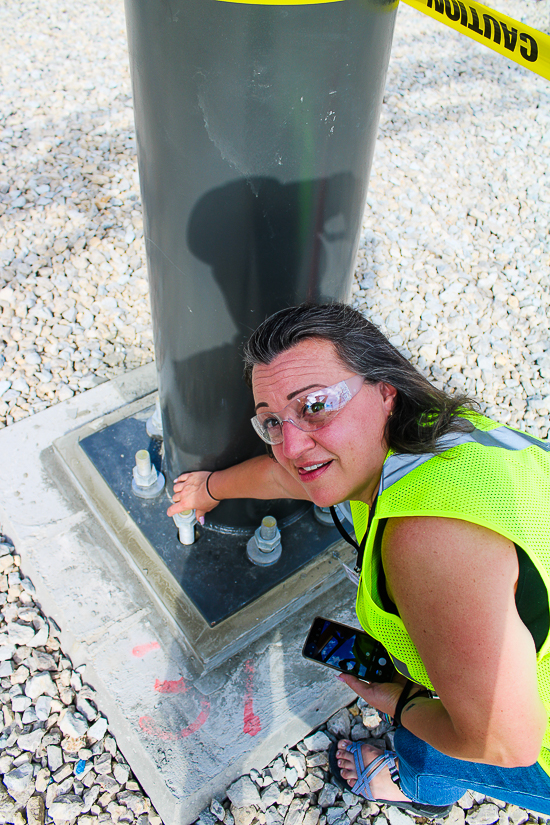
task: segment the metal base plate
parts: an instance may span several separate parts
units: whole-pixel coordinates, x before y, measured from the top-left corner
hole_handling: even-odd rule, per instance
[[[229,532],[197,527],[198,539],[192,546],[182,546],[175,523],[165,515],[169,502],[165,493],[153,500],[138,499],[131,492],[132,471],[136,450],[148,447],[157,470],[161,466],[160,443],[146,435],[145,424],[152,411],[155,395],[149,395],[79,428],[54,442],[56,452],[75,479],[103,525],[117,541],[121,550],[182,630],[182,639],[209,669],[224,660],[278,623],[283,612],[286,616],[312,600],[342,577],[343,570],[337,560],[351,560],[351,549],[341,541],[335,528],[320,525],[314,518],[312,507],[304,503],[302,511],[279,519],[283,548],[282,558],[271,567],[256,567],[246,556],[246,545],[257,524],[249,529],[233,528]]]
[[[154,408],[150,408],[142,413],[125,418],[81,440],[80,445],[107,483],[114,494],[155,549],[174,577],[208,623],[213,626],[235,613],[289,577],[339,538],[335,528],[322,526],[314,518],[311,504],[299,509],[297,519],[281,529],[283,552],[278,562],[268,567],[255,566],[247,557],[246,548],[249,535],[196,527],[198,537],[193,545],[186,547],[179,542],[175,523],[165,515],[169,502],[165,493],[152,500],[138,499],[132,492],[132,472],[136,450],[148,449],[157,470],[161,469],[160,442],[147,436],[145,425]]]

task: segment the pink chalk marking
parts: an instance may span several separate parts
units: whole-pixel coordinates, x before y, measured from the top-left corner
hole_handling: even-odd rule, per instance
[[[157,678],[154,685],[154,689],[160,693],[171,694],[183,693],[187,691],[188,688],[182,676],[178,681],[166,681],[160,682]]]
[[[136,657],[143,657],[152,651],[160,648],[160,644],[156,641],[155,641],[141,645],[135,646],[132,650],[132,654]]]
[[[162,729],[155,721],[152,717],[144,716],[139,719],[139,724],[143,732],[148,735],[157,737],[164,741],[176,741],[189,736],[201,728],[208,719],[210,711],[210,703],[204,696],[201,700],[201,710],[195,721],[185,728],[180,731],[173,732]]]
[[[253,736],[257,735],[261,730],[261,723],[259,717],[254,713],[253,706],[253,686],[254,668],[253,661],[249,659],[245,663],[245,672],[247,673],[245,691],[244,716],[243,732]]]

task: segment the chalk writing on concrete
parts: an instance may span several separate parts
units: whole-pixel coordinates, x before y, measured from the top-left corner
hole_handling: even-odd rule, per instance
[[[156,737],[164,741],[175,741],[189,736],[201,728],[207,720],[210,712],[210,703],[204,696],[201,700],[201,710],[198,716],[190,725],[183,729],[178,731],[169,731],[165,730],[158,725],[152,717],[148,716],[144,716],[139,719],[139,724],[143,732],[148,735]]]
[[[244,716],[243,732],[253,736],[257,735],[261,730],[261,723],[259,717],[254,713],[253,704],[254,676],[254,662],[250,659],[245,662],[246,683],[245,687]]]
[[[141,645],[135,646],[132,650],[132,654],[136,657],[143,657],[152,651],[160,648],[160,644],[156,641],[154,641],[149,643]]]
[[[178,681],[162,681],[155,679],[154,690],[164,694],[172,694],[183,693],[187,691],[188,687],[182,676]]]
[[[210,701],[193,689],[197,696],[200,696],[199,702],[201,710],[194,721],[186,727],[180,730],[166,730],[159,725],[151,716],[142,716],[139,720],[140,727],[145,734],[158,738],[164,741],[175,741],[189,736],[201,728],[208,719],[210,712]],[[162,681],[156,679],[154,685],[154,690],[160,693],[170,695],[175,695],[188,692],[189,687],[182,676],[179,680],[171,680]]]

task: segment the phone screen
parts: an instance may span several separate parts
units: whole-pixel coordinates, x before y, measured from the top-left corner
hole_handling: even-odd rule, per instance
[[[313,622],[302,652],[305,657],[344,673],[348,673],[366,681],[391,681],[395,670],[387,652],[379,642],[363,631],[318,617]]]

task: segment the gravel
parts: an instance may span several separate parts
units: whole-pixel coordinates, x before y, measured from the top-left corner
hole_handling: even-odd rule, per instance
[[[470,392],[494,418],[546,438],[550,424],[550,344],[548,330],[550,242],[550,84],[403,5],[399,14],[354,283],[353,302],[387,333],[393,343],[437,383]],[[153,359],[123,3],[101,0],[96,3],[22,0],[0,8],[2,55],[0,94],[0,428]],[[0,539],[0,700],[3,718],[0,734],[0,822],[37,824],[69,821],[84,825],[107,822],[160,825],[160,820],[118,749],[82,668],[75,669],[61,650],[54,622],[42,613],[14,548]],[[359,702],[344,710],[294,748],[285,750],[264,771],[251,771],[201,814],[200,825],[351,825],[405,825],[412,817],[339,791],[329,780],[326,752],[330,742],[349,731],[352,739],[379,739],[389,733],[375,712]],[[470,792],[453,808],[448,825],[520,825],[538,815]],[[495,5],[509,15],[550,33],[550,0],[500,0]]]
[[[34,600],[34,589],[29,579],[21,576],[21,559],[5,536],[0,535],[0,557],[3,561],[3,572],[0,576],[0,650],[9,650],[10,656],[1,660],[0,673],[0,822],[34,825],[77,821],[79,825],[118,822],[139,825],[161,825],[161,820],[141,788],[108,730],[108,723],[97,707],[94,688],[85,682],[85,665],[75,669],[60,648],[59,632],[54,622],[44,615]],[[15,644],[10,643],[13,627],[18,627]]]

